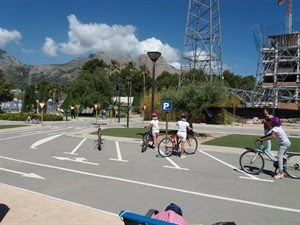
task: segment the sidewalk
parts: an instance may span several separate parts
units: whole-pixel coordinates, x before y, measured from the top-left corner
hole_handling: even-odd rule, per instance
[[[3,184],[0,184],[0,219],[1,225],[54,225],[86,225],[84,224],[93,225],[120,225],[124,224],[118,216],[118,215],[77,204],[37,193]]]

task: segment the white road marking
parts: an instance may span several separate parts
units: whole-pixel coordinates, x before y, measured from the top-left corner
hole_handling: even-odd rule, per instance
[[[77,155],[79,154],[75,153],[87,138],[84,138],[74,149],[72,152],[63,152],[66,154],[70,154]]]
[[[128,160],[123,160],[121,154],[119,145],[118,141],[115,141],[117,153],[117,159],[113,158],[109,158],[109,160],[113,160],[117,161],[128,162]]]
[[[206,152],[205,152],[202,150],[197,150],[200,152],[208,156],[225,165],[237,171],[242,173],[247,176],[248,176],[248,179],[250,179],[258,181],[275,182],[272,180],[260,179],[252,175],[247,173],[244,171],[237,168],[236,167],[229,164],[211,155]],[[240,178],[244,178],[246,177],[241,177],[240,175]]]
[[[95,165],[99,165],[98,163],[88,162],[87,162],[85,158],[79,157],[75,157],[74,159],[66,157],[59,157],[51,156],[56,159],[64,161],[62,160],[64,160],[76,162],[88,164]]]
[[[164,166],[162,167],[175,169],[186,170],[190,170],[187,168],[182,168],[179,166],[173,161],[168,157],[165,157],[173,166],[174,167],[170,166]]]
[[[17,138],[36,135],[38,134],[35,132],[29,132],[31,133],[21,135],[8,137],[4,138],[1,138],[0,141],[5,140],[15,139]],[[53,130],[49,131],[43,131],[44,134],[53,132]],[[65,128],[63,129],[59,129],[59,131],[68,129],[70,128]],[[62,133],[61,131],[60,133]]]
[[[64,134],[59,134],[57,135],[48,137],[40,140],[32,144],[30,148],[33,149],[37,149],[36,147],[51,140],[56,138]]]
[[[279,210],[300,213],[300,209],[291,208],[287,207],[283,207],[279,206],[266,204],[257,202],[254,202],[238,199],[226,197],[214,195],[191,191],[186,190],[177,188],[170,187],[159,185],[143,182],[121,178],[104,175],[90,173],[61,167],[58,167],[50,165],[37,163],[26,161],[11,158],[2,156],[0,156],[0,158],[24,163],[43,167],[61,170],[64,171],[90,176],[97,177],[105,179],[116,180],[122,182],[130,183],[134,184],[147,186],[161,189],[165,190],[169,190],[182,193],[198,196],[210,198],[227,201],[256,206],[262,207]]]
[[[33,178],[42,179],[46,179],[36,174],[32,173],[26,173],[18,171],[8,169],[2,168],[0,166],[0,170],[13,173],[21,175],[24,177]]]

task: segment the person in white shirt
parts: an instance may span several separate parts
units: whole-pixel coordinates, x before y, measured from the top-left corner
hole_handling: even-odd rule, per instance
[[[277,156],[278,162],[278,166],[279,172],[272,178],[276,179],[280,179],[284,178],[283,165],[283,157],[286,152],[291,145],[291,143],[282,127],[281,126],[281,120],[277,117],[272,117],[271,120],[272,130],[271,128],[271,133],[265,136],[259,138],[258,140],[263,141],[270,140],[274,137],[276,136],[279,142],[279,148]]]
[[[153,145],[153,147],[156,151],[158,144],[158,137],[160,129],[159,126],[159,122],[157,114],[154,111],[151,115],[152,119],[150,122],[150,124],[148,126],[149,129],[152,129]]]
[[[186,120],[186,116],[183,112],[181,115],[181,120],[177,121],[178,130],[177,133],[178,138],[181,140],[181,144],[180,149],[181,147],[181,152],[180,154],[181,158],[184,158],[185,147],[185,143],[187,139],[187,129],[192,130],[191,126],[190,125]]]

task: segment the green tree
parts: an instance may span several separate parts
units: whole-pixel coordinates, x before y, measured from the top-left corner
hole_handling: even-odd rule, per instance
[[[96,103],[100,103],[103,107],[110,102],[114,93],[113,83],[107,78],[107,73],[104,67],[94,67],[93,70],[89,68],[82,70],[79,74],[73,81],[70,87],[70,91],[75,101],[79,103],[83,107],[92,107]]]
[[[5,75],[3,70],[1,68],[0,70],[0,102],[9,101],[13,99],[13,94],[11,92],[12,87],[13,89],[14,83],[15,82],[5,80]]]
[[[156,86],[157,90],[161,91],[163,88],[170,89],[168,88],[173,88],[177,87],[179,79],[179,75],[177,74],[171,74],[168,72],[164,71],[163,73],[156,78]]]
[[[178,89],[172,88],[168,89],[164,89],[161,93],[161,100],[172,100],[173,108],[175,113],[179,113],[184,112],[188,113],[189,116],[197,116],[201,115],[203,110],[209,107],[216,106],[224,106],[228,98],[228,94],[226,90],[222,87],[221,82],[217,81],[210,82],[199,84],[201,85],[192,83],[183,86]]]

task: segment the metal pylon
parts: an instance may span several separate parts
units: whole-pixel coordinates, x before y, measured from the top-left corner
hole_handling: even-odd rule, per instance
[[[212,75],[222,76],[222,62],[221,39],[220,13],[219,0],[189,0],[188,11],[184,42],[184,47],[182,52],[181,71],[181,76],[179,80],[179,85],[180,87],[185,78],[185,74],[191,70],[202,70],[209,78],[211,82],[212,78]]]

